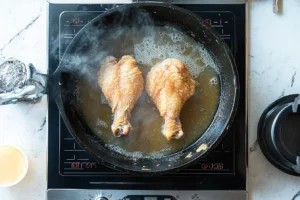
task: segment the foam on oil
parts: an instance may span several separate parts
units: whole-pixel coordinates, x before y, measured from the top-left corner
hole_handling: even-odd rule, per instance
[[[176,58],[181,60],[188,67],[190,71],[190,75],[194,78],[198,77],[201,72],[203,72],[204,68],[208,66],[212,67],[214,70],[218,70],[213,60],[206,50],[198,43],[194,39],[175,28],[170,26],[165,26],[163,27],[157,27],[157,31],[144,37],[140,43],[134,45],[134,56],[138,63],[149,66],[153,66],[158,62],[167,58]]]

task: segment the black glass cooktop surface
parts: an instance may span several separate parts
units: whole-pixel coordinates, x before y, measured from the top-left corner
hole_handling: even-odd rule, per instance
[[[161,176],[147,176],[135,175],[123,172],[116,171],[99,164],[84,151],[80,147],[74,140],[70,134],[60,115],[57,107],[54,101],[51,97],[51,89],[49,89],[48,120],[48,189],[55,188],[68,188],[89,189],[93,188],[110,189],[182,189],[205,189],[226,190],[230,189],[241,190],[245,190],[246,184],[246,117],[245,94],[245,5],[179,5],[198,14],[209,24],[218,31],[231,50],[235,58],[238,69],[241,87],[240,100],[237,115],[232,126],[223,140],[209,155],[190,167],[179,171]],[[54,72],[58,65],[59,61],[67,46],[75,35],[81,29],[91,20],[106,10],[116,5],[53,5],[49,4],[49,73]]]

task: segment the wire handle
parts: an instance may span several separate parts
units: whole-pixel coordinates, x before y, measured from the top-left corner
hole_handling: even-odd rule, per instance
[[[298,109],[298,107],[300,104],[300,95],[299,93],[298,97],[296,97],[293,104],[292,105],[292,109],[293,113],[296,113]],[[296,165],[293,166],[293,168],[296,172],[300,174],[300,151],[299,154],[296,159]]]
[[[296,161],[296,165],[293,166],[294,171],[300,174],[300,156],[297,156]]]
[[[298,105],[300,105],[300,93],[299,96],[295,98],[295,100],[293,104],[292,105],[292,110],[295,114],[296,113],[298,109]]]

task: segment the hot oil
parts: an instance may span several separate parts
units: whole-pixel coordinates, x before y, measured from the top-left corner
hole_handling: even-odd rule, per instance
[[[203,134],[210,124],[218,107],[220,88],[217,69],[209,54],[196,42],[190,37],[178,30],[170,27],[156,27],[154,31],[150,34],[145,36],[137,42],[126,42],[126,54],[132,54],[136,60],[145,80],[147,74],[154,65],[162,60],[170,57],[179,59],[184,62],[189,69],[191,76],[197,83],[195,94],[186,102],[181,112],[180,117],[185,135],[178,140],[167,141],[161,133],[162,126],[164,121],[156,107],[152,102],[145,91],[142,94],[131,113],[131,117],[130,121],[133,128],[129,136],[118,138],[114,137],[111,131],[111,125],[113,121],[113,115],[109,106],[101,90],[97,84],[92,84],[86,78],[79,81],[79,95],[83,114],[85,119],[94,133],[110,147],[114,150],[129,156],[139,157],[140,156],[161,156],[179,151],[196,140]],[[120,52],[116,55],[126,55]]]

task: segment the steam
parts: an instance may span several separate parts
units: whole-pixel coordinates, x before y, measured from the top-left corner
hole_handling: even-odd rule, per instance
[[[167,25],[163,26],[156,24],[150,14],[142,9],[121,7],[118,11],[108,14],[100,20],[96,19],[87,26],[83,28],[75,40],[72,41],[63,58],[60,66],[58,72],[63,71],[75,75],[80,79],[85,79],[89,81],[91,87],[98,87],[97,76],[101,61],[107,56],[113,56],[119,59],[124,55],[131,55],[137,60],[138,64],[152,66],[159,61],[170,57],[177,58],[183,61],[190,70],[191,76],[194,78],[198,77],[201,72],[203,72],[205,67],[209,66],[217,70],[218,69],[215,64],[209,53],[200,46],[194,39],[175,28]]]
[[[134,44],[140,42],[145,35],[150,35],[155,33],[154,29],[155,25],[152,18],[149,13],[139,9],[134,11],[124,8],[118,11],[108,15],[100,20],[92,21],[88,26],[84,27],[70,44],[63,57],[59,67],[55,73],[66,72],[76,76],[79,79],[84,79],[89,81],[91,87],[98,87],[97,78],[97,73],[100,67],[101,61],[107,56],[113,56],[119,59],[124,55],[134,55]],[[51,54],[57,57],[58,53],[59,38],[51,42],[53,45],[50,51]]]

